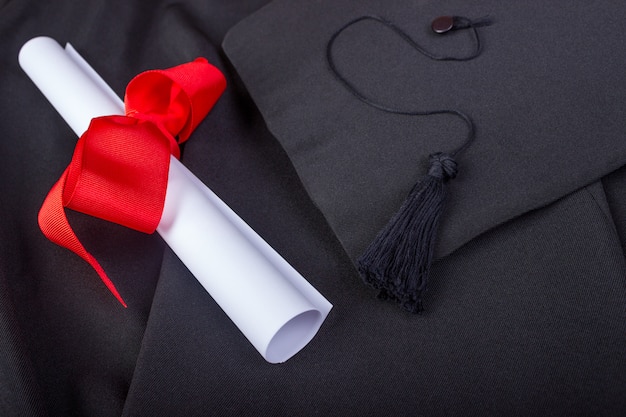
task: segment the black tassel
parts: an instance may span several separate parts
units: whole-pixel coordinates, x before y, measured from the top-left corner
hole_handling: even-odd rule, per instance
[[[446,182],[457,175],[457,164],[450,155],[443,153],[430,154],[430,168],[428,174],[415,185],[399,210],[391,219],[365,251],[358,260],[358,267],[364,281],[369,285],[380,290],[380,297],[391,299],[401,304],[403,308],[413,313],[422,312],[422,294],[427,289],[428,278],[433,257],[436,236],[446,194]]]
[[[380,290],[379,297],[392,299],[401,304],[406,310],[417,313],[422,311],[422,294],[426,290],[434,249],[436,236],[446,194],[445,182],[457,175],[457,164],[453,158],[460,154],[471,145],[475,137],[474,123],[470,117],[461,111],[450,109],[444,109],[428,111],[397,108],[378,102],[364,94],[339,71],[335,63],[332,51],[334,43],[343,31],[355,24],[367,20],[377,22],[398,35],[400,39],[407,43],[418,52],[435,61],[469,61],[479,56],[483,52],[477,27],[492,25],[491,17],[486,17],[473,20],[460,16],[445,16],[435,19],[431,26],[436,33],[444,34],[454,30],[469,30],[473,36],[475,46],[467,55],[455,56],[438,55],[424,48],[404,31],[392,23],[380,17],[367,15],[353,19],[342,26],[333,34],[328,42],[326,52],[329,69],[341,84],[358,99],[369,106],[388,113],[407,116],[453,115],[463,120],[468,128],[465,141],[456,149],[448,153],[438,153],[430,155],[430,168],[428,174],[416,184],[401,207],[357,261],[359,270],[364,281],[371,286]]]

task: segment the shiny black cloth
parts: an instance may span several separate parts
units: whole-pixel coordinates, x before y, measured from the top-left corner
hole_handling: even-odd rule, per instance
[[[317,67],[324,57],[308,54],[321,48],[326,38],[307,29],[317,23],[325,34],[362,10],[344,2],[198,1],[53,1],[11,0],[0,2],[0,94],[2,98],[0,174],[0,415],[104,416],[247,415],[623,415],[626,411],[626,268],[623,249],[626,238],[626,170],[622,137],[626,54],[619,48],[626,35],[618,30],[602,30],[594,16],[617,28],[626,9],[621,3],[556,2],[549,5],[485,2],[411,2],[408,10],[419,11],[415,31],[422,34],[429,14],[455,13],[473,17],[492,13],[498,23],[481,31],[485,44],[484,58],[513,71],[459,69],[472,83],[447,74],[463,86],[453,105],[462,107],[476,119],[480,138],[467,154],[451,202],[448,226],[455,224],[460,234],[445,234],[427,296],[425,314],[416,317],[378,299],[360,282],[347,241],[361,241],[339,230],[327,205],[321,204],[306,169],[307,152],[297,156],[289,145],[308,132],[318,140],[320,127],[345,128],[344,120],[320,125],[292,99],[292,91],[278,91],[274,101],[257,93],[264,74],[281,74],[286,83],[291,60]],[[183,149],[182,161],[336,306],[313,341],[285,364],[268,365],[157,235],[145,235],[75,213],[67,213],[79,237],[101,262],[130,306],[123,310],[84,261],[44,239],[35,220],[44,197],[70,160],[76,137],[18,66],[16,56],[23,43],[40,34],[71,43],[121,96],[129,79],[145,69],[169,67],[202,55],[224,72],[229,84],[223,96]],[[258,80],[252,80],[231,50],[248,44],[263,48],[268,58],[258,63]],[[291,138],[280,127],[269,108],[303,115]],[[511,91],[490,104],[479,94],[488,83]],[[416,136],[441,127],[441,120],[411,121]],[[540,54],[560,39],[572,43],[555,57]],[[399,7],[405,2],[393,2],[389,17],[411,20]],[[555,165],[544,165],[540,156],[558,149]],[[512,176],[501,176],[498,167],[513,161]],[[567,69],[577,77],[564,80],[551,72]],[[350,126],[370,133],[363,117]],[[300,62],[295,49],[318,61]],[[376,226],[346,217],[370,231]],[[308,93],[316,78],[310,78],[301,90]],[[521,70],[532,63],[533,78]],[[345,194],[341,204],[358,201]],[[449,142],[459,130],[451,124]],[[320,97],[307,104],[316,110]],[[421,89],[426,78],[415,78]]]

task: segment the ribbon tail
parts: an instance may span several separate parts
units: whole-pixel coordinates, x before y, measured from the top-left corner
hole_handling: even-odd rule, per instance
[[[70,250],[89,263],[98,274],[103,283],[122,305],[126,308],[127,305],[102,267],[99,263],[84,247],[72,229],[67,219],[63,203],[63,189],[66,179],[68,170],[66,170],[58,181],[52,188],[46,197],[39,212],[38,219],[39,226],[44,235],[51,241],[56,244]]]

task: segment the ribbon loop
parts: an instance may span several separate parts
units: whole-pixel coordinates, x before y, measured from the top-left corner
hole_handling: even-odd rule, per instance
[[[218,90],[223,91],[226,85],[226,81],[222,74],[218,71],[203,58],[198,58],[192,62],[180,65],[167,70],[154,70],[143,72],[131,80],[127,87],[125,98],[126,114],[130,116],[140,115],[163,125],[174,137],[178,137],[178,143],[182,143],[188,139],[191,133],[206,116],[219,97],[213,91]],[[201,77],[208,82],[198,83],[195,77]]]
[[[78,141],[70,164],[44,201],[39,214],[39,224],[42,231],[50,240],[76,253],[94,268],[105,284],[121,303],[126,306],[113,284],[95,258],[84,248],[68,223],[64,208],[69,208],[146,233],[154,233],[162,216],[167,187],[170,155],[179,156],[178,144],[184,142],[214,105],[226,87],[226,82],[222,73],[202,57],[192,62],[168,69],[147,71],[136,76],[127,86],[125,98],[126,116],[105,116],[92,119],[89,128]]]

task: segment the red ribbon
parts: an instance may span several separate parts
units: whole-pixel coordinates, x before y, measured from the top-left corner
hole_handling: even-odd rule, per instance
[[[108,116],[93,118],[88,129],[78,140],[71,162],[44,200],[38,216],[39,226],[46,237],[53,242],[74,252],[91,265],[114,296],[126,307],[125,302],[99,263],[83,246],[69,224],[64,208],[68,208],[110,221],[146,233],[153,233],[159,224],[164,206],[171,153],[178,158],[180,154],[179,145],[188,139],[191,133],[208,113],[225,89],[226,81],[222,73],[203,58],[199,58],[194,61],[165,70],[147,71],[136,76],[127,86],[125,98],[126,116]]]

